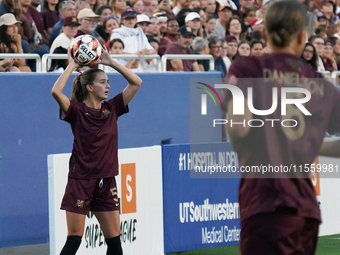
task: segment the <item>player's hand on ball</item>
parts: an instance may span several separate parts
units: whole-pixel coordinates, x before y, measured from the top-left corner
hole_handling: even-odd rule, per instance
[[[69,48],[68,51],[68,64],[71,65],[77,70],[81,68],[83,67],[79,65],[74,61],[74,60],[71,55],[71,48]]]
[[[97,63],[100,64],[106,65],[110,66],[112,64],[113,60],[108,51],[105,45],[103,45],[102,48],[102,52]]]

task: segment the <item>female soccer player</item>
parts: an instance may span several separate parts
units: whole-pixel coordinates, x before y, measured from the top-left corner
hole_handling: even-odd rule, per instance
[[[246,57],[233,62],[226,77],[234,84],[244,93],[244,115],[236,115],[233,110],[239,110],[242,105],[233,103],[240,101],[240,95],[230,90],[226,92],[225,104],[228,112],[228,131],[234,149],[238,153],[240,168],[245,169],[253,167],[264,170],[265,165],[270,173],[256,172],[242,173],[239,191],[239,196],[241,223],[241,234],[240,247],[242,255],[253,254],[315,254],[319,225],[321,221],[320,212],[312,183],[309,178],[309,167],[319,153],[326,131],[332,133],[340,131],[340,93],[313,68],[300,58],[306,39],[307,12],[299,2],[294,0],[283,0],[269,4],[264,18],[265,34],[268,44],[268,54],[257,57]],[[281,105],[281,91],[289,90],[287,98],[301,103]],[[252,88],[251,101],[248,105],[248,88]],[[271,109],[267,114],[257,112],[253,109],[261,111]],[[273,96],[275,89],[278,91],[277,96]],[[231,121],[238,124],[230,125]],[[309,91],[311,98],[307,97]]]
[[[68,181],[61,207],[66,213],[68,232],[67,240],[60,254],[64,255],[75,254],[79,247],[83,233],[86,214],[90,210],[95,214],[101,226],[108,247],[107,254],[122,254],[120,238],[120,230],[119,207],[115,177],[118,173],[118,147],[117,118],[129,111],[128,104],[134,96],[141,85],[142,81],[139,77],[128,69],[112,59],[105,48],[100,58],[100,63],[112,67],[124,76],[128,83],[127,87],[120,93],[114,97],[106,101],[110,87],[107,75],[101,69],[89,69],[74,79],[71,100],[62,92],[72,72],[80,68],[69,56],[69,65],[53,86],[51,93],[59,105],[61,110],[60,118],[70,123],[74,136],[74,141],[72,153],[69,164],[69,172]]]

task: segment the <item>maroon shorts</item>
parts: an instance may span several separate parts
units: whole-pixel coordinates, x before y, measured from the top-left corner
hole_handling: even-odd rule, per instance
[[[241,234],[240,247],[242,255],[263,255],[267,254],[274,255],[298,254],[305,255],[310,255],[315,254],[317,242],[319,223],[316,219],[306,218],[299,216],[280,213],[262,213],[251,217],[242,222],[241,223]]]
[[[64,196],[61,205],[61,209],[68,211],[85,215],[89,211],[112,211],[119,210],[119,203],[116,184],[115,177],[106,178],[100,179],[77,179],[69,177]]]

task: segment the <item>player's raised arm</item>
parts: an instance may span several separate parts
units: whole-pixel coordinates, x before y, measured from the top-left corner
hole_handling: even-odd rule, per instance
[[[123,95],[124,105],[126,106],[131,100],[134,96],[138,90],[142,83],[142,82],[141,78],[131,71],[131,70],[120,64],[116,61],[112,59],[105,46],[104,45],[104,49],[100,57],[100,61],[97,63],[107,65],[113,68],[123,75],[123,76],[128,82],[128,83],[127,87],[123,90]]]
[[[70,50],[68,51],[69,59],[68,57],[69,63],[69,64],[65,70],[57,80],[52,88],[51,93],[57,102],[59,106],[63,112],[67,112],[68,108],[69,108],[70,102],[69,98],[64,94],[63,95],[63,90],[72,72],[79,68],[79,65],[76,64],[70,55]]]

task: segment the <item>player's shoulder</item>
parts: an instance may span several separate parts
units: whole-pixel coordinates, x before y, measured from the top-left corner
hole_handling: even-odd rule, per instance
[[[249,56],[249,57],[238,58],[232,62],[228,70],[227,77],[235,76],[239,78],[256,77],[260,77],[259,74],[260,76],[261,65],[258,57],[253,57]]]

